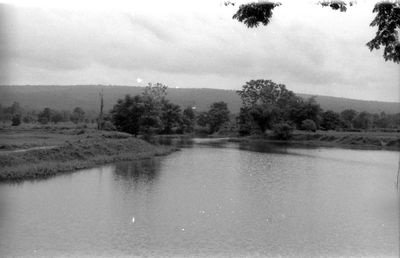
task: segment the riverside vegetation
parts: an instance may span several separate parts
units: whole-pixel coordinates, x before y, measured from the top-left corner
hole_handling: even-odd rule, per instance
[[[175,148],[153,144],[156,135],[174,135],[220,137],[230,137],[232,141],[280,141],[318,146],[334,146],[399,149],[400,113],[394,114],[358,112],[348,108],[340,113],[329,110],[324,111],[314,98],[304,99],[297,96],[284,85],[275,83],[270,80],[250,80],[238,93],[243,103],[239,114],[232,114],[225,102],[214,102],[207,111],[197,111],[194,106],[181,107],[167,100],[167,86],[160,83],[149,84],[142,94],[134,96],[127,95],[116,103],[111,110],[99,119],[94,112],[85,112],[81,107],[75,107],[72,112],[55,110],[47,107],[40,112],[21,108],[18,102],[8,107],[0,107],[0,120],[4,121],[0,133],[0,163],[1,167],[0,180],[42,177],[120,160],[130,160],[168,154]],[[103,129],[97,131],[95,127]]]
[[[0,181],[5,180],[10,180],[27,179],[47,177],[63,172],[68,172],[122,160],[133,160],[153,157],[167,154],[177,149],[166,146],[154,145],[125,133],[101,131],[89,128],[73,128],[76,126],[66,126],[26,127],[17,129],[1,128],[0,139],[2,143],[0,154]]]

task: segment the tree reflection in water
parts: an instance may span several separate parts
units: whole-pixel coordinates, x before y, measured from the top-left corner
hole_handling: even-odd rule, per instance
[[[154,183],[157,179],[159,175],[161,163],[161,158],[153,158],[149,159],[145,159],[132,162],[121,162],[117,163],[113,172],[113,179],[119,183],[129,188],[137,188],[141,185],[146,185],[148,186]]]

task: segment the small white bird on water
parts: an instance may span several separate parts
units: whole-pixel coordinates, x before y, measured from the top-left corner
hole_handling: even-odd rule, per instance
[[[132,223],[136,222],[135,221],[135,217],[132,218]]]

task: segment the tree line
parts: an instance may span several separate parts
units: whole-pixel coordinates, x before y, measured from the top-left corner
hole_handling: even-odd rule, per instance
[[[331,110],[323,110],[313,97],[304,99],[287,89],[285,85],[276,83],[270,80],[252,80],[245,83],[238,92],[242,102],[239,114],[232,114],[224,101],[212,103],[207,111],[197,112],[196,107],[190,106],[183,108],[171,102],[166,98],[168,87],[160,83],[149,83],[142,93],[134,96],[127,95],[117,101],[113,108],[100,119],[92,112],[85,112],[81,107],[75,107],[72,111],[64,110],[60,111],[51,109],[47,107],[40,111],[22,109],[17,101],[8,107],[0,107],[0,121],[12,121],[12,125],[18,125],[22,122],[27,123],[38,123],[42,124],[64,122],[83,123],[96,122],[102,125],[98,127],[107,130],[116,130],[126,132],[134,135],[173,134],[198,133],[210,134],[217,133],[237,133],[241,135],[272,133],[279,138],[289,138],[294,129],[314,132],[318,130],[359,131],[367,130],[390,131],[400,131],[400,113],[395,114],[359,112],[352,109],[346,109],[339,113]]]
[[[203,127],[208,127],[207,133],[213,133],[219,130],[222,125],[229,121],[229,111],[226,103],[222,102],[218,102],[211,105],[210,109],[206,112],[196,112],[195,107],[189,106],[182,110],[180,106],[173,103],[166,99],[167,91],[167,86],[160,83],[149,83],[142,94],[134,96],[126,95],[124,99],[119,99],[110,112],[110,118],[117,130],[123,131],[137,136],[139,134],[150,135],[155,134],[188,133],[192,133],[197,125]]]
[[[331,110],[323,110],[314,98],[303,99],[291,91],[283,84],[278,84],[270,80],[251,80],[244,85],[241,90],[237,91],[242,101],[242,106],[238,115],[231,114],[225,102],[216,102],[210,105],[209,111],[197,112],[195,107],[188,107],[184,109],[166,99],[167,87],[161,83],[149,84],[141,95],[132,96],[128,95],[118,101],[111,111],[109,116],[116,129],[136,135],[141,134],[147,135],[152,134],[190,133],[196,130],[210,134],[223,131],[237,132],[241,135],[246,135],[271,131],[279,138],[288,138],[294,129],[310,131],[323,130],[357,131],[368,130],[376,130],[387,131],[400,129],[400,113],[394,114],[359,112],[352,109],[347,109],[339,113]]]
[[[60,122],[72,122],[76,124],[79,123],[86,123],[95,122],[96,116],[94,112],[86,112],[80,107],[75,107],[72,111],[68,110],[57,110],[47,107],[42,110],[38,110],[23,108],[18,102],[14,102],[9,107],[3,107],[0,103],[0,121],[4,122],[11,121],[13,126],[18,126],[21,122],[26,123],[34,123],[45,124],[52,123],[56,124]]]
[[[242,106],[238,117],[239,133],[245,135],[253,133],[257,131],[263,133],[267,130],[272,130],[283,138],[289,135],[291,130],[295,129],[311,131],[322,130],[358,131],[376,129],[374,130],[396,129],[400,129],[400,113],[394,114],[387,114],[383,112],[379,114],[372,114],[364,111],[358,112],[352,109],[346,109],[339,113],[331,110],[323,110],[313,97],[305,100],[295,95],[292,91],[288,90],[284,84],[277,84],[270,80],[251,80],[244,85],[238,93],[242,100]]]

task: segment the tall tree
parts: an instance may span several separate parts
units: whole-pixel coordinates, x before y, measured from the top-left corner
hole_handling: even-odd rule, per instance
[[[326,110],[328,111],[323,112],[322,115],[321,127],[326,130],[335,130],[341,127],[341,123],[340,116],[339,114],[331,110]]]
[[[315,124],[318,127],[320,123],[322,110],[319,104],[316,102],[314,97],[312,97],[308,99],[304,101],[304,100],[299,98],[297,102],[293,102],[293,104],[290,109],[290,119],[295,123],[298,128],[301,128],[304,120],[312,120]]]
[[[160,83],[154,84],[150,83],[144,90],[143,94],[132,97],[126,94],[125,99],[119,99],[117,103],[113,108],[111,112],[114,125],[118,130],[133,134],[136,136],[140,133],[143,133],[146,137],[150,135],[154,132],[159,132],[163,130],[163,125],[162,121],[163,113],[163,103],[169,103],[165,99],[167,87]],[[167,114],[170,110],[166,113],[165,118],[167,123],[171,123],[167,126],[173,126],[170,118]],[[175,111],[176,107],[168,104],[168,107]]]
[[[216,102],[211,105],[211,106],[207,114],[208,121],[207,122],[209,126],[210,133],[212,133],[216,132],[220,130],[222,125],[227,122],[229,121],[229,110],[226,103],[224,102]]]
[[[63,117],[61,113],[57,111],[54,110],[51,116],[51,122],[55,123],[55,124],[62,121],[63,119]]]
[[[85,117],[85,114],[84,110],[80,107],[75,107],[72,113],[71,117],[71,121],[75,123],[83,122]]]
[[[162,123],[161,119],[162,113],[162,103],[165,98],[167,94],[167,86],[161,83],[149,83],[146,87],[142,95],[144,99],[144,113],[142,114],[141,131],[146,135],[152,134],[153,132],[162,130]]]
[[[116,105],[114,105],[110,113],[111,113],[113,122],[117,130],[129,133],[135,135],[135,138],[139,134],[142,122],[142,116],[144,112],[145,108],[144,99],[143,97],[138,95],[134,97],[129,96],[131,95],[126,95],[124,99],[119,99]]]
[[[364,111],[364,112],[359,113],[357,117],[354,119],[353,124],[355,128],[359,129],[363,129],[365,130],[371,127],[372,123],[372,115],[369,113]]]
[[[10,119],[15,115],[22,115],[23,111],[23,110],[20,105],[19,102],[15,102],[15,100],[12,105],[8,107],[5,107],[3,111],[6,114],[8,114],[8,118],[10,118]]]
[[[192,107],[190,106],[189,106],[183,110],[182,119],[182,132],[186,132],[189,133],[193,131],[194,129],[194,125],[196,117]]]
[[[12,118],[12,124],[10,125],[14,126],[17,126],[21,124],[21,115],[19,114],[14,114]]]
[[[104,96],[103,89],[101,89],[100,93],[99,91],[100,101],[100,110],[98,119],[97,123],[98,121],[98,130],[102,130],[103,128],[103,113],[104,103],[104,99],[103,94]]]
[[[43,111],[38,114],[38,119],[39,123],[44,124],[46,124],[51,121],[52,113],[53,115],[54,111],[47,107],[43,109]]]
[[[258,80],[252,80],[243,85],[241,90],[237,92],[241,98],[243,106],[249,107],[253,107],[260,104],[267,104],[274,105],[280,107],[284,107],[293,102],[297,102],[298,101],[294,93],[288,90],[284,84],[277,84],[270,80],[264,80],[260,79]]]
[[[280,120],[287,119],[289,116],[289,108],[299,101],[299,100],[292,91],[287,90],[285,85],[281,84],[277,84],[270,80],[251,80],[242,86],[242,90],[237,91],[242,100],[242,107],[241,112],[245,112],[251,116],[247,118],[256,123],[261,131],[262,133],[267,129],[271,129],[273,124],[277,123]],[[250,121],[244,121],[246,115],[239,115],[242,119],[239,120],[245,124],[252,122]]]
[[[165,134],[169,134],[172,132],[172,128],[180,126],[182,122],[182,116],[180,106],[172,103],[165,99],[162,102],[161,123],[162,121],[163,128],[161,132]]]
[[[161,102],[166,96],[168,87],[165,85],[161,83],[148,83],[148,84],[145,88],[144,93],[143,91],[143,96],[150,98],[155,102],[161,103]]]
[[[197,125],[204,127],[207,126],[208,120],[208,112],[202,111],[204,112],[200,112],[197,117]]]
[[[345,109],[347,110],[343,110],[340,114],[340,116],[346,127],[352,129],[353,127],[353,122],[357,115],[357,112],[355,110],[351,109]]]

